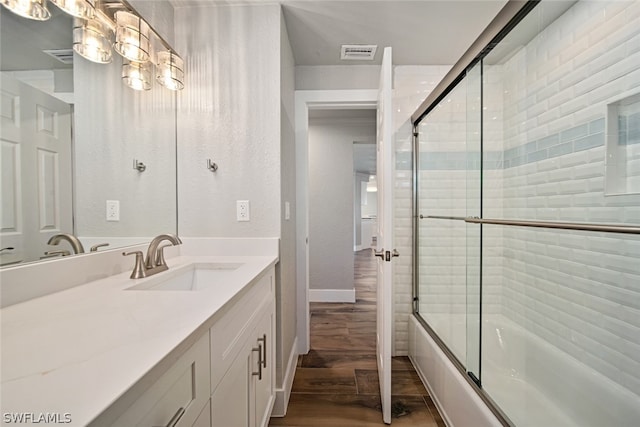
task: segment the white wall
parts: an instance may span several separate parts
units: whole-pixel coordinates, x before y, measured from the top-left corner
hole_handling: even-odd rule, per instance
[[[296,258],[296,181],[294,102],[294,76],[295,72],[293,55],[283,17],[281,16],[281,36],[280,40],[281,58],[281,154],[281,213],[280,260],[276,270],[278,286],[276,290],[277,302],[277,362],[276,371],[278,387],[287,381],[286,375],[291,373],[286,372],[286,364],[293,351],[296,355],[298,350],[294,348],[297,324],[296,313],[297,305]],[[285,205],[288,201],[290,209],[289,218],[285,218]]]
[[[175,48],[174,8],[169,0],[130,0],[129,3],[145,20],[157,33],[161,35],[163,39]]]
[[[112,64],[97,64],[75,55],[74,68],[75,94],[74,125],[75,211],[76,235],[83,237],[151,237],[164,232],[176,232],[176,180],[175,93],[155,84],[151,91],[143,92],[136,91],[123,84],[121,76],[122,58],[114,53]],[[106,221],[106,200],[120,200],[120,222]],[[148,167],[142,174],[133,168],[133,159],[141,161]]]
[[[368,181],[370,175],[355,172],[354,175],[354,197],[353,201],[354,217],[354,248],[360,248],[362,244],[362,234],[361,230],[362,222],[362,211],[364,207],[362,204],[363,196],[362,189],[362,185]]]
[[[213,5],[176,8],[176,45],[185,58],[186,86],[178,99],[178,137],[179,233],[184,236],[211,237],[280,237],[280,261],[276,268],[277,325],[276,372],[277,409],[285,411],[287,382],[292,379],[292,372],[287,371],[289,361],[295,358],[296,313],[295,228],[296,209],[295,190],[295,142],[293,125],[294,83],[294,61],[279,4],[262,5]],[[249,200],[251,221],[236,222],[236,200]],[[206,169],[206,158],[210,158],[220,166],[215,174]],[[291,219],[284,219],[285,201],[290,203]]]
[[[180,95],[178,108],[179,232],[185,236],[245,237],[278,237],[280,233],[281,192],[280,121],[280,5],[252,5],[185,7],[176,9],[176,27],[177,49],[184,55],[187,79],[186,86]],[[236,222],[236,200],[249,200],[251,221],[247,222]],[[208,157],[218,164],[219,170],[214,174],[205,167]]]
[[[377,215],[377,192],[371,192],[367,191],[364,197],[368,203],[365,205],[363,204],[361,208],[361,213],[362,217],[369,217]]]
[[[311,120],[309,128],[309,286],[310,290],[329,289],[352,290],[353,286],[354,199],[353,156],[353,141],[375,139],[375,122],[336,120]]]
[[[379,84],[380,69],[380,65],[349,65],[345,66],[296,66],[296,90],[330,90],[353,89],[377,89]]]

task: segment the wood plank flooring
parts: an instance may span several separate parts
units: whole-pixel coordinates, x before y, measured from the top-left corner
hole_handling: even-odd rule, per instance
[[[312,303],[310,324],[311,334],[311,351],[306,355],[300,356],[291,394],[287,415],[283,418],[271,418],[269,426],[324,427],[356,427],[383,426],[375,352],[376,316],[376,261],[369,249],[355,253],[355,273],[356,303]],[[407,357],[395,357],[392,362],[392,426],[414,426],[441,427],[445,426],[436,408]]]

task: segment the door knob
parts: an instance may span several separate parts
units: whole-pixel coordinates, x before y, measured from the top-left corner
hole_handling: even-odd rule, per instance
[[[399,257],[400,255],[399,253],[395,248],[392,252],[392,256],[395,257]]]
[[[378,257],[384,258],[385,254],[384,248],[379,251],[375,251],[374,249],[374,254],[377,258]]]

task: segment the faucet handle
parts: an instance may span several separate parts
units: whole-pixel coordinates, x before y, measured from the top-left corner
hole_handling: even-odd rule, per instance
[[[97,252],[99,247],[105,247],[109,246],[109,243],[100,243],[102,244],[98,244],[91,246],[90,251],[91,252]]]
[[[135,255],[136,256],[134,268],[130,277],[131,279],[135,279],[142,278],[146,277],[146,269],[143,260],[143,255],[142,251],[134,251],[132,252],[122,252],[123,256]]]
[[[48,251],[44,252],[44,254],[46,257],[65,256],[69,256],[71,255],[70,251],[66,250],[58,250],[54,251]]]

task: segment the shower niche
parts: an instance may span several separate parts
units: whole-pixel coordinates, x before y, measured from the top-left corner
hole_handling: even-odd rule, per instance
[[[636,93],[606,105],[606,182],[605,191],[607,196],[634,194],[640,194],[640,93]]]

